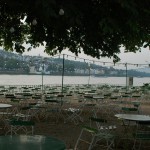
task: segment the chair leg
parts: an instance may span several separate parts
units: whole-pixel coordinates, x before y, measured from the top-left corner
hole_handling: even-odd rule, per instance
[[[83,133],[83,128],[79,136],[75,145],[75,146],[74,150],[77,150],[77,146],[78,146],[80,140]]]
[[[12,134],[12,125],[11,127],[11,136]]]
[[[79,142],[80,141],[87,143],[89,146],[88,150],[91,150],[93,148],[93,144],[95,139],[95,135],[93,133],[92,136],[91,142],[89,142],[83,139],[81,139],[82,136],[84,131],[87,131],[83,129],[82,130],[79,136],[75,145],[75,146],[74,150],[78,150],[77,149]]]
[[[32,136],[34,133],[34,126],[32,126]]]
[[[14,126],[11,125],[10,130],[11,131],[7,131],[5,135],[8,135],[6,134],[10,132],[11,136],[14,134],[12,133],[16,134],[17,134],[17,133]]]
[[[136,140],[135,138],[132,150],[135,150]]]
[[[138,149],[140,150],[142,141],[140,140],[139,148]]]
[[[92,141],[91,142],[88,150],[91,150],[93,146],[93,144],[95,137],[96,136],[92,135]]]
[[[114,139],[113,139],[110,141],[107,140],[107,150],[108,150],[112,149],[110,150],[114,149],[111,147],[114,146]],[[109,142],[110,142],[110,143],[109,144]]]

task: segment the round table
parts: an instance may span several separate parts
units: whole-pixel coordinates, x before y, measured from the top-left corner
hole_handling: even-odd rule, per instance
[[[0,103],[0,109],[9,108],[13,106],[9,104]]]
[[[131,121],[136,121],[136,122],[140,121],[147,122],[145,121],[150,121],[150,116],[145,115],[131,114],[116,114],[115,116],[118,118]]]
[[[14,136],[0,136],[0,150],[64,150],[66,148],[64,142],[53,137],[48,136],[36,135],[31,136],[27,135],[16,135]]]

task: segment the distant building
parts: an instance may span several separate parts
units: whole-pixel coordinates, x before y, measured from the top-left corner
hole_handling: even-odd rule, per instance
[[[150,67],[146,67],[144,68],[140,68],[135,71],[137,71],[141,72],[150,73]]]
[[[98,75],[104,75],[105,74],[105,70],[95,70],[95,74]]]
[[[35,68],[35,66],[30,66],[30,70],[29,73],[34,74],[37,72]]]
[[[118,72],[116,71],[110,71],[110,74],[113,75],[117,75]]]

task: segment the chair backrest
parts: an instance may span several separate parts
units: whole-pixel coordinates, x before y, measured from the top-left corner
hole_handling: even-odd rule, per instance
[[[138,108],[134,107],[122,107],[121,110],[125,113],[131,113],[135,112],[138,113]]]
[[[19,132],[20,130],[24,132],[24,134],[28,134],[31,133],[33,135],[34,134],[34,130],[35,122],[31,121],[16,120],[11,120],[9,124],[10,124],[11,128],[11,136],[13,133],[18,134],[18,130]],[[27,127],[31,127],[31,131],[29,132],[29,128]],[[22,135],[22,132],[21,133]]]
[[[32,121],[28,121],[18,120],[11,120],[10,123],[10,125],[17,126],[34,126],[35,124],[36,123]]]
[[[137,122],[137,130],[141,130],[144,131],[149,130],[150,132],[150,121],[141,121]]]
[[[16,111],[13,117],[14,117],[18,120],[24,120],[29,121],[31,118],[30,109],[33,107],[31,106],[25,106],[21,107],[17,110],[19,111]]]
[[[141,140],[139,141],[143,140],[146,141],[144,140],[149,140],[150,142],[150,121],[139,121],[137,124],[137,128],[135,133],[133,135],[135,139],[134,146],[135,148],[136,144],[135,144],[137,140]]]
[[[101,122],[102,123],[106,123],[108,121],[106,119],[98,118],[90,117],[91,122],[92,121],[99,122],[100,123]]]
[[[133,106],[137,108],[139,108],[140,104],[141,106],[140,102],[133,102]]]
[[[104,125],[105,127],[107,123],[107,120],[102,118],[89,117],[91,118],[89,118],[90,120],[90,126],[94,126],[94,128],[96,124],[96,128],[99,129],[97,130],[104,129]]]
[[[117,127],[115,126],[117,125],[115,125],[110,122],[107,122],[109,121],[103,118],[91,117],[90,118],[90,126],[94,125],[94,122],[96,126],[97,127],[93,126],[93,127],[99,130],[99,132],[107,134],[112,133],[114,132]]]

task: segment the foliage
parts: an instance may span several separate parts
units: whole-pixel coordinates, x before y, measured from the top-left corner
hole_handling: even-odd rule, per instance
[[[0,57],[0,71],[4,72],[9,70],[10,71],[15,71],[13,72],[17,71],[15,72],[22,70],[22,72],[27,73],[29,73],[29,68],[25,62],[17,60],[18,59],[10,58],[5,58],[1,56]]]
[[[150,46],[150,28],[149,24],[150,16],[150,4],[149,0],[79,0],[14,0],[0,0],[0,18],[1,22],[0,27],[0,46],[2,46],[7,50],[14,50],[18,52],[24,52],[25,48],[23,45],[24,43],[32,45],[27,49],[29,50],[33,47],[35,48],[41,45],[45,45],[45,50],[48,54],[53,55],[60,52],[64,49],[68,48],[69,50],[77,55],[82,51],[86,54],[98,58],[107,56],[108,57],[114,57],[114,61],[118,60],[117,54],[120,52],[120,47],[123,46],[125,47],[126,51],[130,51],[135,52],[143,46],[145,47]]]

